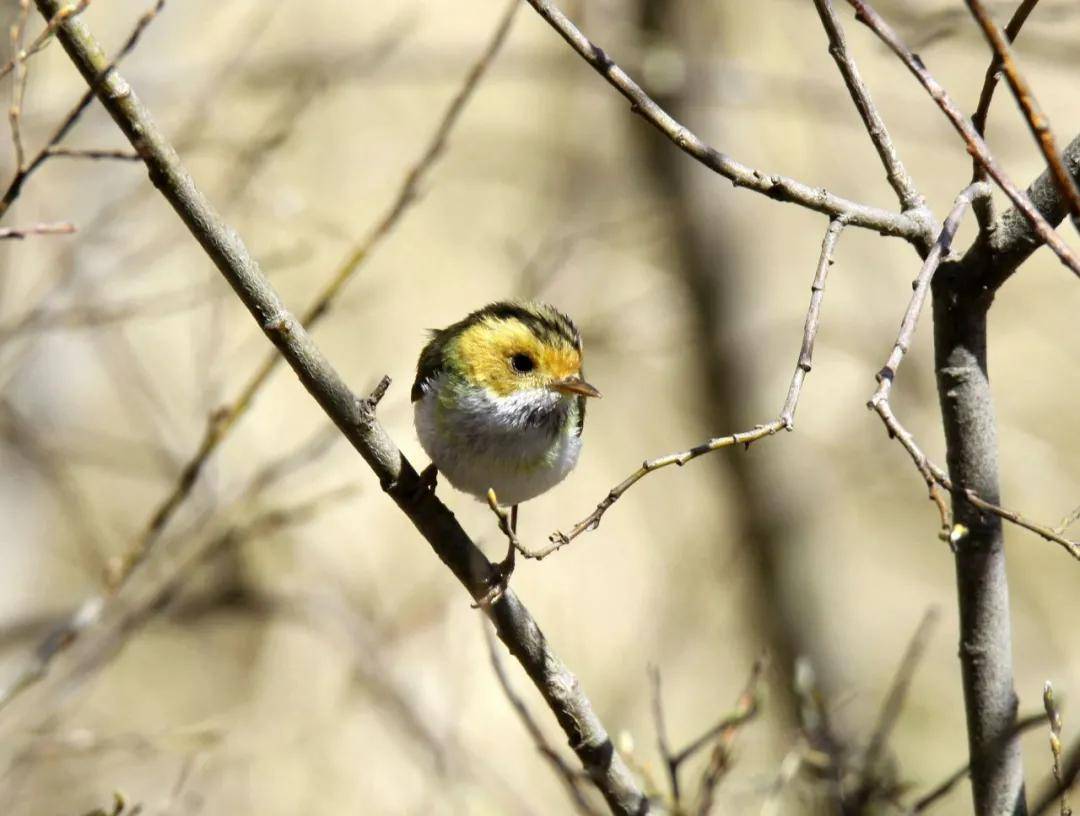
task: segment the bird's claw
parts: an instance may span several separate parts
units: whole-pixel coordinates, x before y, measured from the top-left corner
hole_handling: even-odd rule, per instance
[[[471,608],[487,608],[501,600],[508,588],[508,583],[515,567],[515,551],[512,545],[508,549],[506,557],[501,561],[493,565],[493,576],[490,587],[486,594],[473,604]]]
[[[407,495],[407,499],[410,503],[414,504],[418,503],[428,495],[434,493],[437,485],[438,469],[434,463],[431,463],[421,471],[417,481],[409,490]]]

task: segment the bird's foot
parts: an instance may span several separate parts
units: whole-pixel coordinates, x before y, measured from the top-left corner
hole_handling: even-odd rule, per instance
[[[434,463],[431,463],[421,471],[418,479],[414,486],[410,488],[406,496],[407,501],[411,504],[417,504],[430,493],[434,493],[437,485],[438,469]]]
[[[512,544],[508,548],[506,557],[501,561],[492,565],[493,571],[490,588],[485,595],[473,604],[473,608],[487,608],[500,600],[508,588],[508,583],[515,567],[515,549]]]

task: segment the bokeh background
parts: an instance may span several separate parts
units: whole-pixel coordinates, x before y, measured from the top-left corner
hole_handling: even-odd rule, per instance
[[[564,791],[517,718],[492,673],[479,612],[286,368],[276,374],[208,467],[126,595],[121,624],[58,659],[51,675],[0,710],[0,809],[11,816],[85,813],[117,791],[152,814],[545,814],[571,812]],[[919,259],[905,243],[852,229],[842,236],[795,432],[649,476],[608,513],[600,528],[546,561],[520,563],[512,583],[634,764],[660,784],[647,666],[660,667],[671,741],[683,745],[730,709],[761,651],[772,655],[763,710],[741,733],[735,762],[718,789],[718,812],[759,812],[798,733],[791,664],[804,656],[838,733],[855,754],[865,745],[907,643],[930,607],[940,612],[889,748],[907,802],[966,761],[952,561],[918,473],[865,406],[906,304]],[[317,341],[358,392],[393,376],[380,418],[415,465],[427,463],[413,433],[408,391],[424,334],[495,298],[546,298],[573,316],[584,332],[589,377],[605,394],[589,411],[582,464],[563,485],[522,508],[521,535],[535,545],[575,521],[642,460],[774,418],[787,392],[826,218],[732,187],[661,140],[524,4],[501,52],[473,96],[415,203],[359,271],[316,332]],[[32,178],[5,224],[71,219],[80,232],[0,244],[0,688],[19,678],[41,642],[81,604],[102,594],[105,567],[131,548],[199,442],[213,409],[234,397],[269,345],[136,163],[53,159]],[[390,204],[505,8],[495,1],[381,3],[189,0],[166,5],[122,70],[174,140],[195,177],[255,252],[290,306],[299,311]],[[681,3],[577,0],[565,10],[704,139],[748,164],[889,208],[895,201],[833,64],[811,2]],[[1080,440],[1071,421],[1080,391],[1080,286],[1043,250],[998,295],[990,335],[1005,503],[1052,525],[1080,502]],[[1007,528],[1017,689],[1023,713],[1038,712],[1047,678],[1065,701],[1066,735],[1080,727],[1070,702],[1080,694],[1078,566],[1052,544]],[[971,174],[964,147],[915,83],[839,2],[850,45],[914,178],[940,217]],[[1020,39],[1017,52],[1062,143],[1079,131],[1080,16],[1070,0],[1043,0]],[[989,58],[960,2],[882,2],[878,5],[969,111]],[[31,61],[24,127],[29,146],[41,144],[84,87],[55,43]],[[936,461],[944,459],[926,320],[895,388],[895,409]],[[1014,178],[1026,184],[1043,164],[1004,86],[992,111],[989,143]],[[439,493],[492,558],[505,546],[486,507],[442,485]],[[111,49],[121,43],[145,4],[93,3],[84,19]],[[67,142],[85,148],[124,147],[113,123],[92,107]],[[782,812],[825,812],[821,782],[804,773],[785,789]],[[1050,768],[1045,728],[1023,739],[1029,787],[1040,788]],[[524,675],[506,658],[511,679],[554,746],[565,741]],[[966,783],[937,806],[940,813],[970,812]],[[1003,21],[1013,4],[990,4]]]

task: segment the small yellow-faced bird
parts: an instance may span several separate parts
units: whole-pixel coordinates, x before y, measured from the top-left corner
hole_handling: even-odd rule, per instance
[[[482,499],[493,489],[500,505],[513,506],[540,495],[561,481],[575,467],[580,453],[586,398],[601,396],[597,390],[582,378],[582,337],[570,318],[551,306],[540,303],[497,302],[484,307],[444,329],[435,331],[420,355],[411,396],[414,406],[414,418],[419,440],[435,466],[455,488]]]

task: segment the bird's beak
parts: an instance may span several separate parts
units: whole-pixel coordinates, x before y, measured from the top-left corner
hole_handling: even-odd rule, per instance
[[[601,393],[593,386],[584,380],[579,376],[570,376],[565,378],[551,383],[549,387],[553,390],[567,394],[576,394],[584,396],[597,398],[601,397]]]

